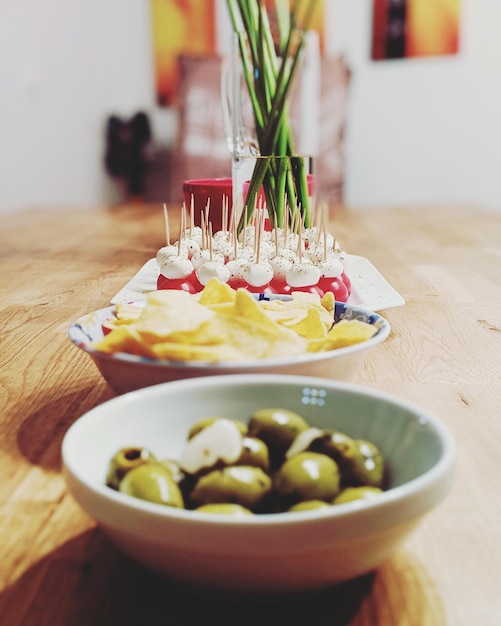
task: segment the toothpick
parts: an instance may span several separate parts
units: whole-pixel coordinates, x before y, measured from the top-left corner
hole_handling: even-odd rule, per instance
[[[298,247],[297,254],[300,262],[302,262],[303,258],[302,241],[302,224],[300,219],[298,222]]]
[[[237,233],[238,225],[235,211],[232,210],[232,214],[231,218],[232,222],[231,224],[232,238],[233,246],[234,260],[238,259],[237,258],[238,250],[238,238]]]
[[[202,242],[202,247],[204,250],[207,246],[207,237],[206,224],[203,211],[201,211],[200,220],[201,226],[201,230],[202,238],[201,236]]]
[[[328,208],[327,204],[324,202],[318,205],[318,209],[319,217],[318,222],[321,222],[317,226],[317,244],[320,237],[320,230],[327,230],[327,220]]]
[[[255,243],[255,249],[256,263],[259,263],[260,257],[261,237],[261,233],[263,229],[263,221],[264,211],[263,209],[259,209],[256,219]]]
[[[243,239],[242,241],[244,248],[246,244],[246,236],[247,226],[248,212],[247,205],[245,205],[244,210],[244,224],[242,233]]]
[[[210,196],[207,200],[207,202],[205,208],[205,218],[208,225],[209,220],[210,204]]]
[[[223,194],[222,203],[222,228],[225,235],[228,231],[228,204],[229,200],[227,195]]]
[[[193,232],[194,226],[194,214],[195,210],[194,203],[194,196],[192,192],[190,202],[190,220],[191,232]]]
[[[164,202],[163,206],[164,220],[165,227],[166,243],[167,246],[171,245],[170,244],[170,234],[169,223],[167,206]]]
[[[285,215],[283,217],[283,227],[284,243],[284,247],[287,248],[288,238],[289,229],[290,209],[289,205],[286,205]]]
[[[187,217],[186,208],[183,204],[182,211],[182,226],[183,230],[182,231],[182,235],[183,239],[185,239],[187,235],[187,227],[186,229]]]
[[[327,258],[327,220],[325,215],[324,213],[323,233],[324,246],[323,255],[324,262]]]
[[[298,215],[297,208],[291,215],[292,219],[291,220],[291,232],[295,234],[297,234],[298,230]]]
[[[183,231],[185,228],[186,215],[185,210],[181,210],[181,218],[179,230],[178,245],[178,256],[182,255],[181,254],[181,243],[183,236]]]

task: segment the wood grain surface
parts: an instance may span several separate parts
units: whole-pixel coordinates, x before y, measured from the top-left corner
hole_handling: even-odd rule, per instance
[[[369,576],[320,593],[260,604],[225,597],[201,596],[161,579],[122,557],[67,493],[61,473],[61,441],[67,429],[81,414],[113,396],[88,356],[73,347],[66,336],[69,325],[80,315],[108,305],[111,298],[164,243],[162,206],[124,206],[79,210],[35,210],[3,217],[0,232],[0,585],[0,625],[5,626],[113,626],[133,624],[144,626],[192,626],[207,622],[220,625],[423,626],[500,626],[501,622],[501,499],[499,480],[501,473],[501,214],[450,207],[375,209],[370,211],[338,209],[332,213],[330,230],[348,252],[369,258],[406,301],[406,306],[382,312],[393,328],[388,341],[371,353],[356,382],[404,397],[437,414],[451,430],[457,444],[457,463],[453,490],[447,500],[431,513],[399,553]],[[177,217],[171,215],[171,232],[176,230]]]

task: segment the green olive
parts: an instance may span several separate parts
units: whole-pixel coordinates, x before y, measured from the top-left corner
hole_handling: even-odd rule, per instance
[[[221,469],[214,470],[198,479],[190,495],[192,503],[196,506],[213,503],[236,503],[253,511],[261,505],[271,489],[271,479],[261,468],[249,466],[228,466]]]
[[[262,440],[252,437],[244,437],[243,442],[243,448],[242,453],[239,459],[234,465],[239,465],[259,467],[268,473],[270,466],[270,461],[268,447]]]
[[[326,430],[323,434],[312,441],[308,449],[317,452],[328,455],[339,464],[343,465],[345,458],[353,456],[356,452],[356,445],[353,439],[344,433],[336,430]]]
[[[301,432],[309,428],[309,425],[303,417],[292,411],[284,409],[274,408],[270,408],[257,411],[251,417],[249,421],[249,436],[258,438],[262,440],[266,443],[273,458],[275,460],[285,453],[297,435]]]
[[[172,478],[177,484],[181,484],[186,478],[185,474],[177,462],[173,460],[169,459],[164,459],[158,462],[167,469],[170,473]]]
[[[325,455],[312,452],[301,452],[287,459],[276,473],[273,482],[274,489],[278,495],[293,503],[308,500],[322,500],[330,503],[340,491],[340,474],[338,466],[334,460]]]
[[[340,494],[333,500],[333,504],[340,504],[357,500],[366,499],[370,499],[379,494],[383,492],[381,489],[376,487],[363,486],[359,487],[348,487],[342,490]]]
[[[340,431],[326,431],[324,435],[315,439],[307,449],[328,455],[338,463],[341,471],[343,484],[347,486],[365,486],[382,487],[384,480],[384,460],[378,448],[371,442],[360,439],[353,439]]]
[[[196,511],[219,514],[231,515],[237,517],[245,516],[254,514],[249,509],[242,506],[238,504],[232,503],[216,503],[210,504],[203,505],[195,509]]]
[[[284,408],[265,408],[253,413],[248,426],[236,419],[209,417],[200,420],[189,429],[188,440],[177,461],[170,459],[159,460],[148,450],[139,446],[124,447],[116,453],[109,463],[106,478],[106,485],[137,498],[170,506],[230,515],[242,515],[309,510],[372,497],[383,490],[387,477],[387,472],[382,454],[375,444],[363,439],[354,439],[342,432],[311,427],[301,415]]]
[[[119,450],[112,458],[109,464],[106,479],[106,484],[114,489],[118,489],[119,484],[128,471],[142,464],[156,461],[155,457],[147,448],[130,446]]]
[[[224,419],[219,417],[208,417],[200,420],[191,426],[190,430],[189,428],[187,439],[190,440],[197,434],[205,428],[211,425],[220,419]],[[234,420],[230,418],[225,418],[236,423],[243,437],[247,436],[248,428],[246,424],[238,420]]]
[[[316,509],[329,507],[330,505],[324,501],[320,500],[305,500],[307,501],[302,501],[294,505],[288,509],[288,512],[296,512],[310,510],[316,510]]]
[[[385,473],[385,465],[383,457],[378,448],[371,442],[357,438],[355,441],[355,452],[346,465],[346,486],[368,486],[382,488],[384,483]]]
[[[180,488],[173,479],[169,469],[158,463],[147,463],[139,466],[129,471],[122,480],[119,485],[119,491],[126,494],[148,501],[180,508],[184,507],[183,497]]]

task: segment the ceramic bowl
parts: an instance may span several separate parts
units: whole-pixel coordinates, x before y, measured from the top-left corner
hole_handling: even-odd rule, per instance
[[[380,344],[389,336],[390,326],[387,320],[378,314],[360,307],[343,303],[335,303],[334,319],[359,319],[377,327],[377,332],[369,339],[354,345],[325,352],[309,353],[294,357],[262,359],[254,359],[246,361],[213,363],[172,361],[153,359],[123,353],[107,354],[95,350],[91,344],[103,338],[102,323],[113,315],[114,307],[108,307],[86,315],[78,319],[69,329],[69,337],[73,344],[84,351],[90,356],[105,379],[115,392],[119,394],[143,387],[186,378],[232,374],[252,373],[283,374],[317,376],[346,381],[353,380],[364,362],[369,351]]]
[[[177,581],[201,588],[263,593],[318,589],[352,579],[376,569],[398,549],[427,513],[443,500],[450,488],[455,449],[450,434],[438,419],[416,406],[392,396],[349,383],[302,376],[264,375],[236,375],[184,380],[139,390],[115,398],[93,409],[75,422],[65,435],[62,447],[64,473],[70,492],[83,509],[98,522],[113,542],[132,559]],[[227,515],[197,512],[150,503],[115,491],[104,484],[108,463],[119,448],[132,445],[147,446],[158,458],[176,458],[185,444],[189,427],[201,418],[213,415],[240,419],[245,422],[257,409],[279,407],[299,412],[314,426],[340,430],[354,438],[368,439],[379,447],[390,469],[389,489],[371,499],[295,513],[258,514],[236,518]]]

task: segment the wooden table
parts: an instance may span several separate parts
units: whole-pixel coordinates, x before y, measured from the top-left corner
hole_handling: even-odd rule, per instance
[[[430,514],[404,548],[374,574],[313,598],[291,597],[287,603],[263,607],[234,603],[220,599],[195,597],[148,573],[118,554],[100,531],[67,494],[61,474],[60,442],[69,426],[87,410],[113,396],[88,357],[71,345],[66,335],[69,324],[80,315],[108,305],[110,299],[163,244],[163,216],[161,206],[126,206],[91,210],[42,210],[3,216],[0,237],[1,350],[0,423],[1,476],[0,483],[0,623],[4,626],[111,626],[127,624],[189,626],[206,622],[226,625],[257,624],[384,626],[499,626],[501,622],[501,498],[499,484],[501,468],[501,215],[450,208],[415,209],[337,210],[332,217],[331,230],[350,253],[367,256],[406,300],[406,306],[383,312],[393,327],[390,338],[370,356],[357,382],[402,396],[437,414],[451,430],[457,443],[457,466],[454,490],[446,501]]]

